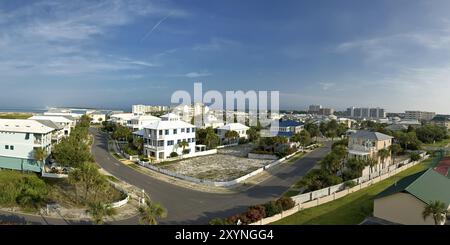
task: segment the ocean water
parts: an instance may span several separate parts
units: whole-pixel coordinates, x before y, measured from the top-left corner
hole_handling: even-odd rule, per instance
[[[31,113],[43,113],[47,111],[49,110],[46,108],[36,108],[28,107],[30,108],[20,107],[12,108],[4,107],[0,107],[0,112],[14,112]]]

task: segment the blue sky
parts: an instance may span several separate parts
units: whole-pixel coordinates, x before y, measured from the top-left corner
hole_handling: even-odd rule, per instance
[[[449,1],[428,0],[344,1],[256,0],[134,1],[118,0],[96,1],[44,1],[6,0],[0,2],[0,85],[2,89],[0,107],[84,106],[125,108],[134,103],[157,104],[170,104],[170,94],[179,89],[192,90],[194,81],[203,81],[204,89],[229,90],[280,90],[282,108],[303,108],[312,102],[341,109],[350,106],[381,106],[395,112],[410,109],[432,110],[442,113],[450,113],[450,32]]]

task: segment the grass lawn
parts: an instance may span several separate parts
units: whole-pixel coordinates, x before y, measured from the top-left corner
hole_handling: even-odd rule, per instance
[[[0,113],[0,119],[27,119],[33,116],[32,114],[26,113]]]
[[[364,189],[348,195],[339,199],[322,205],[304,210],[278,221],[272,224],[279,225],[300,225],[304,224],[331,225],[345,225],[358,224],[368,217],[372,215],[373,209],[373,200],[375,196],[399,180],[407,176],[411,175],[429,168],[432,162],[432,158],[425,161],[398,174],[371,186]]]

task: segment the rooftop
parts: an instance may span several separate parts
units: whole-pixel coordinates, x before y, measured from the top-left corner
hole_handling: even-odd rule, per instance
[[[224,130],[229,130],[227,131],[236,130],[248,130],[249,128],[249,127],[240,123],[230,123],[228,124],[227,124],[221,127],[219,127],[219,129]]]
[[[402,192],[403,193],[408,193],[414,196],[420,200],[428,204],[433,201],[437,200],[442,202],[446,204],[446,206],[450,206],[450,179],[440,174],[431,168],[427,170],[404,178],[395,184],[391,186],[379,194],[378,194],[376,198],[382,198],[394,194]]]
[[[351,138],[359,138],[371,140],[378,140],[376,141],[383,140],[388,140],[393,139],[393,137],[388,135],[377,132],[373,132],[364,130],[360,130],[354,133],[349,136]]]
[[[37,133],[42,134],[49,133],[55,130],[55,129],[47,126],[35,120],[25,119],[0,119],[0,131],[7,132],[31,133]]]

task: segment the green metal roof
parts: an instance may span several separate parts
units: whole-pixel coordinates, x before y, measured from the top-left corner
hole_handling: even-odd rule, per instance
[[[446,204],[446,206],[450,205],[450,179],[438,173],[431,168],[426,171],[415,174],[404,178],[395,184],[391,186],[384,191],[379,194],[376,198],[380,198],[401,192],[406,192],[414,196],[425,203],[429,203],[433,201],[440,201]]]

